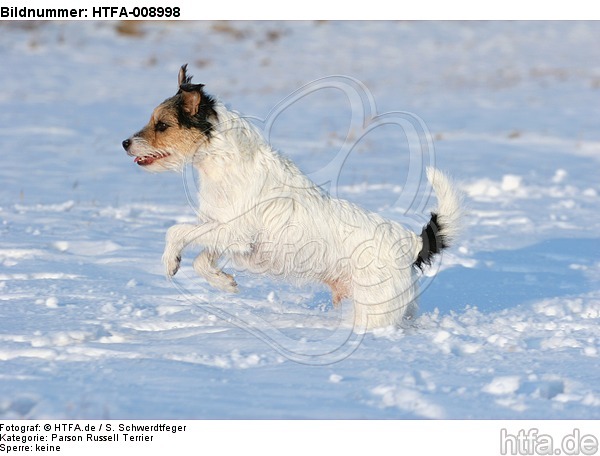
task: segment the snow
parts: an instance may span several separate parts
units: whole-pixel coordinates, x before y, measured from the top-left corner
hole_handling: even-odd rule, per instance
[[[576,419],[600,418],[600,289],[598,173],[600,162],[600,104],[599,29],[594,22],[343,22],[138,23],[131,34],[120,33],[115,22],[0,23],[0,145],[3,161],[0,178],[0,418],[286,418]],[[450,174],[465,194],[468,212],[462,237],[423,277],[420,314],[402,328],[357,335],[348,330],[349,308],[333,309],[327,289],[319,285],[298,287],[235,271],[242,292],[234,296],[214,290],[192,273],[190,251],[172,282],[164,278],[161,258],[165,232],[170,225],[194,220],[194,173],[150,175],[132,163],[119,144],[144,125],[154,106],[174,92],[178,66],[187,62],[195,81],[266,128],[270,141],[331,192],[419,230],[434,202],[427,199],[427,189],[414,178],[416,168],[431,163]],[[434,147],[425,156],[415,155],[416,132],[409,125],[424,129]],[[337,75],[297,92],[298,88],[329,75]]]

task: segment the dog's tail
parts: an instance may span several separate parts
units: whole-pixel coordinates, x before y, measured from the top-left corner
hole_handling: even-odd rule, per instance
[[[419,269],[423,269],[423,265],[430,265],[432,261],[433,256],[438,253],[443,249],[448,247],[455,241],[460,229],[460,220],[462,216],[461,201],[461,197],[448,177],[442,172],[432,167],[428,167],[426,171],[428,179],[433,188],[438,201],[438,205],[436,209],[431,212],[431,218],[427,224],[423,229],[420,236],[422,240],[422,247],[414,263]]]

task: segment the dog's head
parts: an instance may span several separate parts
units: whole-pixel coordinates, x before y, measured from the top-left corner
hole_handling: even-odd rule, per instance
[[[186,74],[187,63],[181,67],[178,76],[178,92],[155,108],[148,124],[141,130],[128,139],[124,140],[122,144],[128,155],[135,157],[135,162],[149,171],[158,172],[168,170],[177,170],[193,159],[195,153],[200,146],[210,141],[213,126],[217,121],[217,115],[214,108],[215,100],[203,91],[204,84],[191,84],[191,77]]]

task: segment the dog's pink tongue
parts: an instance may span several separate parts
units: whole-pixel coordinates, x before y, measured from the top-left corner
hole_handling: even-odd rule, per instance
[[[151,164],[154,160],[154,158],[150,157],[136,157],[134,160],[134,162],[141,166],[146,166]]]

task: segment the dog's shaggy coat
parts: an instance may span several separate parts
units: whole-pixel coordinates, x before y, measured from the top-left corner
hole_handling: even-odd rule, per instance
[[[361,331],[398,324],[415,310],[417,304],[419,269],[431,263],[432,257],[455,240],[461,215],[460,198],[448,178],[441,172],[432,168],[427,169],[427,176],[438,199],[438,206],[420,235],[349,202],[330,197],[304,175],[293,163],[276,152],[250,123],[205,93],[201,84],[192,84],[184,65],[179,73],[177,94],[156,107],[149,124],[122,144],[140,166],[151,171],[176,170],[191,162],[199,173],[199,224],[176,224],[168,230],[163,258],[167,275],[172,276],[177,272],[183,249],[192,244],[203,248],[193,263],[195,271],[215,287],[225,291],[237,292],[237,285],[233,277],[220,269],[218,262],[222,259],[231,260],[235,266],[256,273],[302,281],[319,281],[331,287],[334,306],[347,299],[354,304],[354,329]]]

